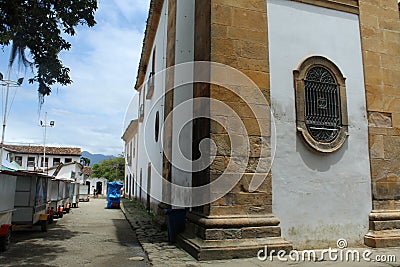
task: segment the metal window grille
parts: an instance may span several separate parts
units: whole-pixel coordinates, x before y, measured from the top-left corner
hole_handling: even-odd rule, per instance
[[[305,86],[305,99],[306,103],[305,108],[305,113],[306,125],[309,132],[314,139],[320,142],[328,143],[333,141],[338,136],[341,125],[341,108],[339,92],[339,87],[334,77],[328,69],[320,66],[316,66],[309,69],[304,80]]]

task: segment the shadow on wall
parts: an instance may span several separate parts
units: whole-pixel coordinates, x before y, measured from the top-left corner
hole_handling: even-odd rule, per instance
[[[333,153],[327,153],[317,152],[306,143],[298,133],[296,136],[296,150],[300,155],[301,158],[308,168],[321,172],[326,172],[330,170],[330,168],[340,162],[348,149],[348,138],[341,148],[337,151]]]

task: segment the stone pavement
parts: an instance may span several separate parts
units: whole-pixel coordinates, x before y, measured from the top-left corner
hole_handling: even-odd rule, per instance
[[[142,206],[136,202],[122,199],[121,204],[121,208],[132,227],[136,231],[137,237],[148,257],[150,262],[153,266],[196,267],[194,266],[205,267],[218,267],[227,266],[231,267],[260,266],[282,267],[287,266],[297,266],[301,267],[312,266],[318,267],[329,266],[346,266],[359,267],[363,266],[384,267],[389,267],[393,266],[400,267],[400,248],[370,249],[366,247],[356,249],[350,248],[347,250],[356,250],[360,251],[360,261],[351,261],[349,262],[337,260],[328,260],[328,254],[325,254],[324,260],[319,260],[321,257],[321,251],[316,251],[317,261],[303,261],[295,262],[286,257],[286,262],[280,260],[276,257],[262,261],[256,257],[249,259],[240,259],[213,261],[205,261],[199,262],[187,253],[174,245],[168,243],[167,231],[162,231],[152,222],[152,218]],[[368,262],[362,259],[362,253],[366,250],[371,250],[372,254],[368,258],[372,260]],[[395,257],[395,261],[391,259],[381,262],[376,261],[377,257]]]

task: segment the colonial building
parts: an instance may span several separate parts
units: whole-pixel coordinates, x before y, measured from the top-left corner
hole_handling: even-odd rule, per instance
[[[4,147],[5,155],[6,159],[10,161],[10,162],[15,161],[25,169],[28,170],[39,170],[45,168],[49,168],[57,166],[62,163],[66,163],[79,162],[81,155],[81,148],[59,147],[50,147],[46,146],[46,159],[44,160],[44,146],[17,145],[5,145]]]
[[[90,177],[89,178],[85,178],[84,183],[86,185],[88,185],[88,190],[90,191],[87,193],[94,196],[96,192],[97,197],[99,195],[104,197],[105,196],[107,195],[107,185],[108,181],[106,178],[102,178]]]
[[[76,162],[66,163],[61,163],[57,166],[54,166],[47,169],[46,170],[49,176],[53,176],[57,179],[66,180],[71,180],[77,182],[81,184],[84,184],[84,177],[85,179],[84,171],[84,167],[81,163],[74,161]]]
[[[161,203],[176,206],[192,206],[186,221],[186,229],[179,239],[179,244],[198,259],[241,257],[254,257],[259,249],[322,248],[334,245],[340,237],[353,246],[364,244],[374,247],[400,246],[400,25],[398,1],[340,0],[254,0],[250,1],[210,0],[152,0],[148,20],[136,85],[139,96],[139,119],[124,129],[125,135],[127,164],[132,172],[127,172],[127,193],[140,199],[155,211]],[[223,177],[235,179],[240,174],[234,187],[226,188],[222,185],[205,187],[207,191],[198,195],[196,190]],[[192,191],[178,190],[173,186],[192,187]],[[185,166],[185,157],[194,163]],[[205,161],[210,163],[204,168],[199,168]],[[136,183],[141,189],[132,189]],[[273,116],[267,111],[270,106]]]
[[[135,182],[136,168],[136,153],[135,149],[137,145],[137,132],[138,120],[133,118],[129,123],[122,137],[125,143],[125,148],[124,153],[125,159],[126,165],[125,163],[125,168],[124,193],[127,198],[132,199],[135,197],[142,197],[143,193],[138,193],[137,190],[141,190],[140,180],[138,186]]]

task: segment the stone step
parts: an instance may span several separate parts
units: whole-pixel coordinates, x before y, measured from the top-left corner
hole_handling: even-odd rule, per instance
[[[393,230],[371,231],[370,231],[365,235],[364,240],[365,244],[370,247],[376,248],[393,247],[400,247],[400,231],[399,229],[395,229]]]
[[[257,238],[247,239],[214,240],[204,240],[198,237],[189,236],[190,235],[180,234],[176,243],[199,261],[209,260],[243,258],[255,258],[261,250],[264,257],[266,251],[267,255],[279,253],[277,251],[283,250],[288,253],[293,249],[291,244],[280,237]]]

